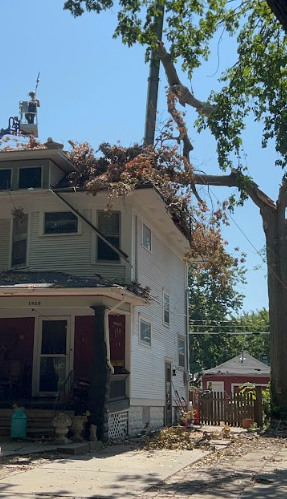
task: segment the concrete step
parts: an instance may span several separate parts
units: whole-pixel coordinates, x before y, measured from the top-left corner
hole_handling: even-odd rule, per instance
[[[42,409],[28,409],[24,411],[27,417],[27,436],[38,436],[50,437],[54,435],[54,429],[52,425],[52,419],[56,416],[57,412],[53,410]],[[0,436],[10,436],[11,418],[14,412],[13,410],[9,409],[0,409]],[[73,411],[63,411],[73,420],[74,413]]]

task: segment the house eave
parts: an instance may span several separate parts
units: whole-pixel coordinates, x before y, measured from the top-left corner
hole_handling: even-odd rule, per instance
[[[0,162],[14,161],[29,160],[43,160],[47,159],[51,160],[60,167],[66,172],[68,173],[73,171],[77,171],[77,169],[69,160],[64,152],[59,149],[48,149],[28,149],[24,150],[0,151]]]

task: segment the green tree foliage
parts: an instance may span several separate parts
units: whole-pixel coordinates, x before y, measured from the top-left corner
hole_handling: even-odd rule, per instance
[[[208,332],[204,335],[190,335],[190,368],[193,373],[216,366],[239,354],[243,349],[261,361],[265,356],[270,362],[270,346],[269,335],[258,334],[248,335],[231,335],[226,333],[244,331],[257,333],[269,331],[269,314],[265,308],[255,312],[245,312],[235,316],[242,306],[243,296],[237,293],[234,287],[239,272],[236,268],[229,279],[228,284],[224,289],[218,286],[215,280],[210,281],[208,274],[203,271],[199,274],[190,274],[190,309],[191,331]],[[219,334],[207,334],[213,332]]]
[[[164,67],[169,87],[168,100],[168,109],[179,129],[181,139],[187,152],[183,154],[189,164],[188,152],[193,148],[188,138],[187,130],[180,120],[174,106],[169,104],[175,99],[182,106],[189,105],[198,112],[198,118],[194,125],[197,131],[208,129],[216,140],[219,166],[222,171],[230,170],[229,174],[212,175],[195,172],[190,165],[193,176],[181,176],[182,185],[191,187],[196,198],[200,202],[196,193],[196,184],[237,187],[237,198],[230,196],[230,208],[242,203],[248,196],[259,208],[266,238],[271,342],[272,394],[275,403],[282,408],[282,414],[287,414],[287,363],[284,355],[287,350],[287,307],[287,231],[285,213],[287,206],[287,106],[287,41],[285,19],[286,1],[280,0],[122,0],[115,6],[112,0],[67,0],[64,5],[75,16],[82,15],[85,10],[99,12],[116,7],[118,21],[114,35],[130,46],[136,43],[146,46],[148,59],[153,49]],[[243,151],[243,133],[247,125],[247,117],[254,119],[262,128],[262,145],[264,149],[270,141],[278,154],[276,165],[282,168],[282,179],[277,201],[272,200],[258,188],[247,168]],[[218,77],[220,84],[219,91],[210,90],[205,102],[198,100],[180,80],[175,66],[178,62],[191,81],[195,71],[209,58],[213,39],[222,37],[224,33],[237,41],[237,53],[230,67],[226,67]],[[163,41],[158,41],[156,35],[156,24],[164,9],[164,20]]]

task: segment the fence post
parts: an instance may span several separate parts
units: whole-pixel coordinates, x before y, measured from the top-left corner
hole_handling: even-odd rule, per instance
[[[254,420],[257,424],[258,428],[263,426],[263,406],[262,393],[262,389],[260,386],[256,386],[255,389],[256,395],[256,399],[254,402]]]

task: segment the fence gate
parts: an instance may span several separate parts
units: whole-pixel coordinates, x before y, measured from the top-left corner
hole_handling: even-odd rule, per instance
[[[220,392],[209,392],[201,395],[199,399],[199,415],[200,423],[207,425],[218,425],[222,422],[231,426],[241,426],[242,420],[246,418],[250,418],[254,420],[254,408],[255,402],[250,393],[240,394],[231,394],[230,396]]]

